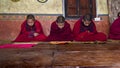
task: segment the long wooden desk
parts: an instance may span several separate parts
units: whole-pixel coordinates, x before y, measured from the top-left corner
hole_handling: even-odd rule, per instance
[[[117,68],[119,68],[118,67],[120,63],[120,43],[118,42],[111,42],[103,44],[93,44],[95,43],[90,44],[76,43],[65,44],[55,45],[49,44],[46,42],[44,43],[40,43],[35,45],[34,47],[26,49],[27,48],[18,48],[16,49],[14,48],[0,49],[0,68],[85,68],[112,68],[113,66]]]

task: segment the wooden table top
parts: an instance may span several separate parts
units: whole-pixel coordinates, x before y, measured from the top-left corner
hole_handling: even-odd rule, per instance
[[[101,44],[93,44],[95,43],[90,44],[78,43],[62,44],[56,45],[55,43],[54,45],[46,43],[37,43],[34,47],[26,49],[27,48],[18,48],[16,49],[14,48],[0,49],[0,66],[17,66],[21,65],[22,66],[40,66],[89,66],[87,67],[92,66],[114,66],[120,64],[120,43],[118,42],[112,42]]]

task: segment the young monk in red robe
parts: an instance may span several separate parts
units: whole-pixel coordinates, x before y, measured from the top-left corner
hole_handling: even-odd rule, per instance
[[[66,22],[64,17],[62,16],[58,16],[56,21],[53,22],[51,26],[51,29],[50,34],[47,39],[49,41],[72,41],[73,39],[72,31],[71,30],[70,25]]]
[[[96,31],[96,27],[93,21],[92,20],[92,16],[89,14],[86,15],[81,18],[81,19],[76,22],[73,29],[74,39],[76,41],[106,41],[106,39],[107,39],[105,34],[101,33]]]
[[[110,30],[109,39],[118,40],[120,40],[120,11],[118,14],[118,18],[114,21],[110,28]]]
[[[46,39],[46,37],[43,33],[43,31],[41,25],[39,21],[35,20],[35,17],[31,14],[30,13],[27,17],[27,18],[23,23],[21,26],[21,30],[19,35],[18,36],[14,41],[15,42],[24,42],[37,41],[45,41]]]

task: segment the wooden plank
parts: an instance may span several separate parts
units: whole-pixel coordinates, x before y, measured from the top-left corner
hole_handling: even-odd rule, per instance
[[[113,68],[109,66],[88,66],[90,67],[82,66],[55,66],[52,68]]]
[[[32,49],[36,48],[34,49],[46,50],[54,50],[52,51],[56,50],[57,45],[52,45],[48,44],[46,45],[42,44],[39,44],[35,45]]]
[[[76,66],[83,67],[92,67],[92,68],[96,67],[98,68],[102,66],[104,68],[104,66],[107,67],[117,65],[120,63],[120,46],[119,42],[115,43],[116,42],[108,42],[103,44],[89,43],[90,44],[86,43],[76,42],[71,42],[63,44],[52,44],[48,42],[40,42],[40,43],[35,45],[34,47],[26,49],[22,48],[12,49],[13,48],[4,49],[0,49],[0,67],[6,68],[7,67],[12,66],[12,68],[16,67],[23,68],[31,68],[35,67],[44,68],[76,68]],[[117,68],[119,68],[118,66]]]
[[[57,50],[60,51],[95,51],[106,50],[104,51],[109,50],[120,50],[120,44],[118,43],[108,43],[106,44],[71,44],[61,45],[57,46]]]
[[[89,51],[72,51],[60,52],[56,52],[54,56],[54,66],[112,66],[118,63],[120,63],[120,58],[119,60],[120,56],[120,51],[91,51],[87,50]]]
[[[0,55],[1,53],[0,58],[0,67],[5,66],[7,67],[12,66],[19,66],[17,67],[21,66],[26,67],[27,66],[31,67],[29,66],[33,67],[42,66],[51,66],[52,64],[53,57],[52,59],[53,55],[53,51],[51,50],[38,50],[37,48],[37,51],[34,47],[34,49],[17,49],[19,50],[15,49],[0,49]]]

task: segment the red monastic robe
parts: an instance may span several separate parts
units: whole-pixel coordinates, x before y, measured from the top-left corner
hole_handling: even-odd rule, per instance
[[[97,32],[95,24],[94,24],[92,20],[91,24],[93,24],[88,27],[82,26],[82,22],[83,24],[82,19],[81,19],[79,20],[75,23],[73,30],[74,38],[75,41],[106,41],[107,39],[105,34],[98,32]],[[89,31],[90,29],[92,31]],[[87,30],[88,28],[89,30]],[[81,30],[83,31],[80,31]]]
[[[46,37],[43,32],[40,22],[36,20],[34,23],[34,27],[28,27],[27,25],[27,21],[24,21],[22,25],[21,24],[21,29],[20,33],[16,39],[15,38],[14,42],[24,42],[37,41],[45,41],[46,39]],[[39,33],[39,35],[35,37],[34,38],[33,33],[35,33],[35,32]],[[29,29],[29,30],[28,31],[28,29]],[[31,29],[33,30],[30,30]]]
[[[110,30],[109,39],[118,40],[120,40],[120,17],[118,17],[113,23],[110,28]]]
[[[56,21],[52,23],[51,28],[50,35],[48,36],[47,41],[72,41],[73,39],[73,37],[71,29],[69,24],[65,21],[64,27],[63,28],[59,28],[57,24],[56,25]]]

